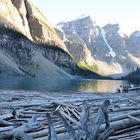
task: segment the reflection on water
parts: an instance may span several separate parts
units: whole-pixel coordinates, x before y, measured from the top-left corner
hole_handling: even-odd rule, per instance
[[[0,89],[10,89],[17,90],[15,89],[24,90],[29,90],[46,91],[79,91],[96,92],[115,92],[117,88],[121,85],[125,85],[129,84],[125,81],[109,80],[69,80],[65,79],[49,78],[39,77],[35,78],[21,77],[1,77],[0,80]]]
[[[97,92],[116,92],[116,89],[120,87],[120,85],[127,85],[129,84],[125,81],[122,81],[118,80],[120,81],[114,80],[84,80],[86,81],[82,81],[78,83],[77,90],[81,91],[94,92],[94,91]]]

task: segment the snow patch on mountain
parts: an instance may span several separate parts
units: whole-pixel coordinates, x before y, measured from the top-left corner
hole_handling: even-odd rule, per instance
[[[114,58],[116,55],[116,54],[113,50],[112,48],[108,43],[106,39],[106,34],[104,30],[105,29],[101,29],[101,33],[104,40],[110,51],[110,55]]]

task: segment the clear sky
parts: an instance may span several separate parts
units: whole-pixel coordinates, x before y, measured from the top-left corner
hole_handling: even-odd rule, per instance
[[[140,30],[140,0],[32,0],[35,5],[42,11],[50,22],[54,25],[62,21],[69,21],[74,19],[83,14],[90,15],[95,22],[101,27],[109,23],[119,23],[121,28],[126,34],[130,34],[132,32],[136,30]]]

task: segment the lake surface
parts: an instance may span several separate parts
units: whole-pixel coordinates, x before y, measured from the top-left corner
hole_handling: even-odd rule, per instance
[[[75,79],[71,80],[61,79],[55,79],[40,77],[36,78],[20,77],[0,77],[0,88],[1,90],[6,89],[19,90],[23,90],[48,91],[54,91],[52,92],[61,91],[80,91],[85,92],[83,91],[90,92],[115,92],[117,88],[119,88],[120,85],[128,85],[128,83],[127,81],[115,80],[97,80],[81,79],[77,80]]]

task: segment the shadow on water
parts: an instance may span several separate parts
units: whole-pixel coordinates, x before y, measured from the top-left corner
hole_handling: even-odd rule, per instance
[[[36,77],[32,78],[26,77],[14,77],[10,76],[12,77],[0,77],[0,89],[4,89],[21,90],[26,90],[45,91],[66,91],[77,91],[96,92],[115,92],[120,85],[129,84],[125,81],[118,80],[120,81],[114,80],[100,80],[76,79],[72,79],[72,80],[56,78],[42,77]]]

